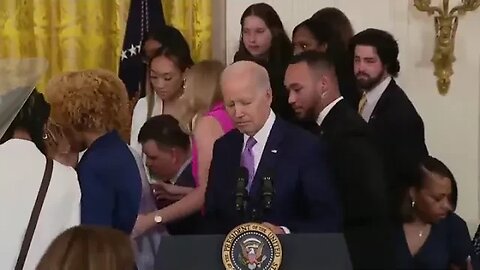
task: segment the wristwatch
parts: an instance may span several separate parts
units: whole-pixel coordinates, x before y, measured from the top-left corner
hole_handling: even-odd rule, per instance
[[[157,214],[154,216],[154,220],[156,224],[158,224],[162,223],[163,218],[162,217],[162,216]]]

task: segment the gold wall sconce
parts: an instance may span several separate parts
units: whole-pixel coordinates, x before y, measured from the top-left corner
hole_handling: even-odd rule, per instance
[[[458,16],[463,15],[468,11],[473,11],[480,7],[480,0],[461,0],[461,4],[449,9],[449,0],[443,0],[443,6],[432,6],[431,0],[414,0],[414,6],[420,11],[425,12],[430,16],[434,14],[435,30],[436,33],[434,54],[431,60],[434,65],[434,74],[437,78],[437,87],[441,95],[447,95],[451,82],[450,78],[453,74],[453,64],[456,59],[454,53],[455,37],[458,24]]]

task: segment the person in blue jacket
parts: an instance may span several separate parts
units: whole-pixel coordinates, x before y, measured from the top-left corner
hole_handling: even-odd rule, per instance
[[[129,113],[127,92],[124,85],[116,75],[108,71],[102,70],[85,70],[62,74],[52,79],[49,83],[46,90],[47,96],[52,108],[52,117],[64,130],[65,135],[69,142],[71,152],[78,153],[85,151],[76,166],[82,195],[81,202],[81,224],[108,226],[130,234],[137,218],[141,196],[142,189],[140,172],[134,157],[121,134],[129,134],[121,127],[128,126]]]

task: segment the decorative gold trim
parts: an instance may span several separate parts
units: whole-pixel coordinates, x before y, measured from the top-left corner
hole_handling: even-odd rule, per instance
[[[456,59],[454,53],[455,37],[458,25],[458,16],[463,15],[468,11],[473,11],[480,7],[480,0],[462,0],[460,4],[449,10],[449,0],[443,0],[443,4],[442,7],[431,5],[431,0],[414,0],[414,5],[419,11],[426,12],[429,16],[436,14],[434,18],[436,35],[435,40],[435,46],[433,58],[431,60],[434,65],[434,74],[437,78],[437,84],[438,90],[441,95],[447,95],[451,82],[450,78],[454,73],[452,66]]]

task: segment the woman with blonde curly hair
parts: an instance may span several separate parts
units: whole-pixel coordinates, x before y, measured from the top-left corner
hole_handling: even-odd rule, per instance
[[[133,253],[128,236],[120,231],[105,227],[87,226],[78,226],[67,230],[58,236],[51,244],[42,258],[36,269],[41,270],[134,270],[134,258]]]
[[[204,203],[204,197],[208,179],[208,173],[213,150],[213,146],[215,141],[233,128],[234,126],[224,106],[219,84],[220,76],[224,69],[224,65],[217,61],[207,60],[194,65],[188,72],[186,78],[185,91],[182,101],[185,106],[185,109],[181,117],[181,125],[192,133],[192,171],[195,184],[195,189],[187,194],[176,202],[157,211],[152,212],[146,215],[140,215],[134,229],[134,235],[138,235],[152,228],[158,223],[154,221],[161,217],[162,223],[171,223],[192,215],[200,211]],[[174,185],[162,182],[155,185],[155,190],[160,194],[165,194],[168,198],[172,195],[180,195],[183,189]]]
[[[76,167],[82,192],[81,207],[81,224],[103,225],[121,230],[128,234],[131,232],[138,213],[141,196],[141,177],[136,161],[124,139],[120,135],[125,124],[129,122],[128,101],[127,93],[124,84],[115,74],[104,70],[87,70],[65,73],[53,78],[47,85],[46,96],[52,107],[51,118],[63,128],[64,133],[70,144],[70,151],[77,153],[86,150]]]

